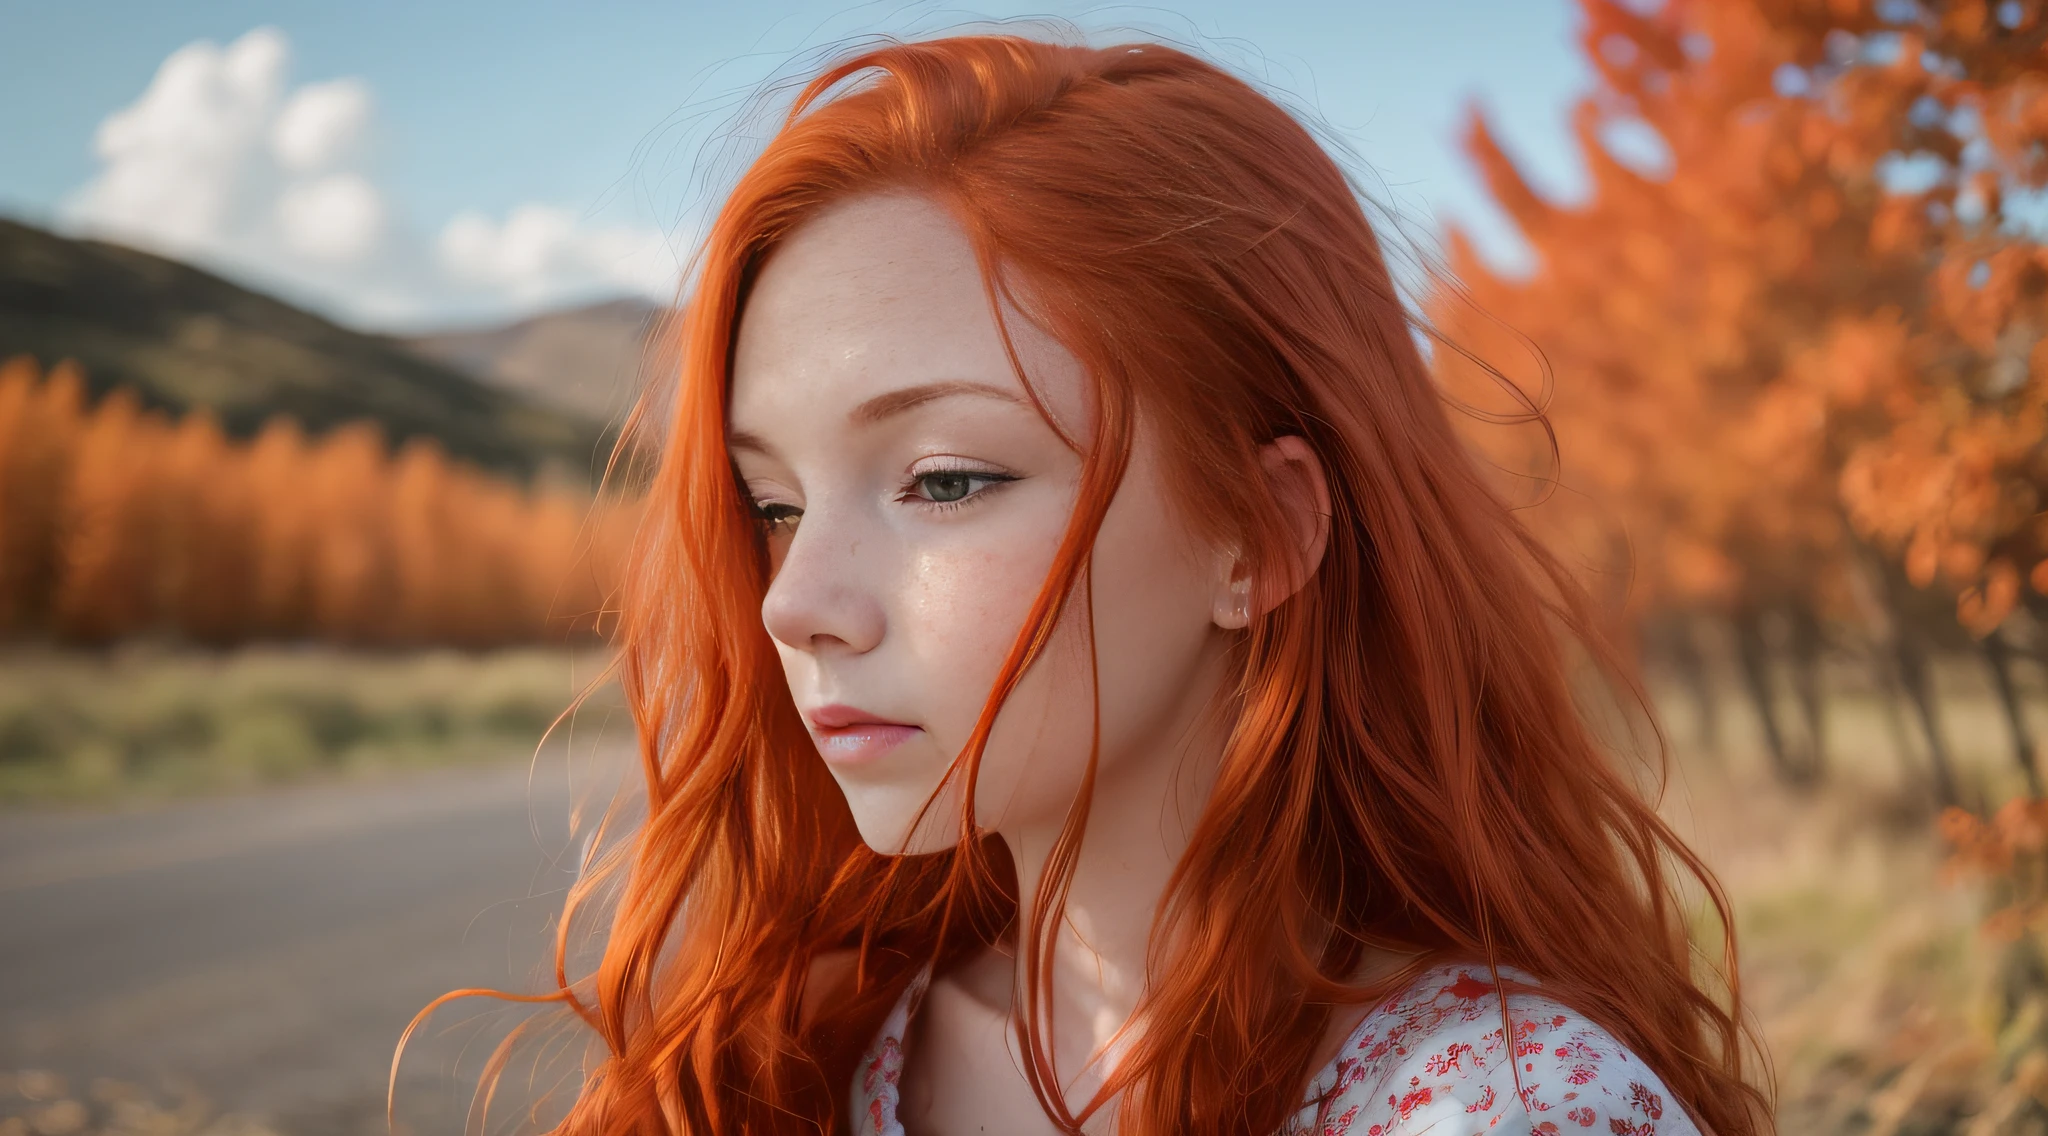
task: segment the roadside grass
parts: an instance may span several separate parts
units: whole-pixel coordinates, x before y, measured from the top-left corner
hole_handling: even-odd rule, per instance
[[[1919,737],[1908,730],[1902,753],[1890,728],[1892,709],[1850,678],[1838,682],[1828,709],[1829,765],[1823,783],[1804,791],[1787,788],[1771,776],[1753,716],[1731,696],[1720,710],[1721,743],[1714,752],[1700,749],[1689,706],[1674,696],[1658,700],[1673,741],[1672,779],[1661,810],[1717,873],[1733,904],[1746,1009],[1764,1039],[1777,1080],[1779,1129],[1782,1133],[1983,1136],[2048,1132],[2048,1052],[2040,1026],[2015,1010],[2048,995],[2048,973],[2026,963],[2044,958],[2038,939],[2000,940],[1981,929],[1988,908],[1982,884],[1950,873],[1936,827],[1937,807]],[[1945,728],[1965,797],[1994,804],[2024,791],[1996,702],[1968,661],[1950,661],[1939,674]],[[2030,676],[2025,693],[2037,739],[2048,722],[2038,676]],[[1700,924],[1710,935],[1719,933],[1702,910]]]
[[[2048,960],[2038,939],[2000,940],[1981,929],[1988,903],[1980,883],[1951,877],[1934,824],[1938,813],[1917,736],[1898,749],[1889,706],[1845,675],[1831,682],[1827,777],[1812,789],[1791,790],[1771,777],[1754,720],[1723,681],[1716,748],[1702,748],[1692,706],[1669,684],[1652,681],[1674,750],[1662,812],[1716,872],[1734,904],[1746,1011],[1760,1031],[1776,1076],[1780,1132],[1872,1136],[2048,1134]],[[523,760],[603,657],[545,650],[384,656],[322,649],[262,648],[215,655],[138,646],[105,654],[20,650],[0,655],[0,801],[41,802],[184,793],[269,781],[455,761]],[[2021,791],[1995,701],[1965,660],[1941,670],[1944,724],[1965,791],[1978,801],[2001,801]],[[0,1136],[60,1136],[25,1091],[18,1110],[0,1102]],[[575,730],[625,736],[616,688],[604,688],[578,717]],[[2025,690],[2036,736],[2048,740],[2048,702],[2037,674]],[[79,1112],[78,1136],[99,1128]],[[1702,904],[1703,942],[1715,931]]]
[[[604,664],[602,652],[534,648],[483,652],[376,653],[307,646],[258,646],[221,653],[138,643],[97,652],[21,646],[0,651],[0,806],[174,796],[323,776],[353,776],[391,768],[530,758],[549,726]],[[563,728],[587,730],[624,721],[615,685],[606,685]]]

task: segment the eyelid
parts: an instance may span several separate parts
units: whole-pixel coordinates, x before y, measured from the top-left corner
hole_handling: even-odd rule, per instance
[[[779,504],[800,505],[801,501],[797,494],[785,490],[771,479],[741,479],[740,488],[751,503],[758,504]]]
[[[1016,476],[1010,471],[994,464],[979,460],[951,455],[932,455],[914,462],[906,473],[909,478],[915,478],[935,473],[963,473],[1010,477]]]

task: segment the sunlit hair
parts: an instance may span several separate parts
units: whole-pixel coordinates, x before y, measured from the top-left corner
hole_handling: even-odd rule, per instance
[[[619,672],[638,732],[647,816],[616,856],[599,861],[569,899],[553,995],[585,1020],[605,1047],[560,1130],[578,1136],[844,1131],[855,1063],[907,983],[928,962],[945,970],[1007,933],[1022,943],[1027,976],[1013,1017],[1047,1114],[1071,1129],[1116,1093],[1117,1131],[1129,1135],[1274,1133],[1297,1109],[1334,1002],[1377,1003],[1434,962],[1468,958],[1521,968],[1639,1054],[1706,1130],[1728,1136],[1768,1131],[1765,1094],[1747,1082],[1732,936],[1695,958],[1685,881],[1729,919],[1712,875],[1640,798],[1576,705],[1568,658],[1577,650],[1640,703],[1581,592],[1485,483],[1452,427],[1356,191],[1308,131],[1272,100],[1213,65],[1158,44],[1086,48],[997,35],[870,48],[818,74],[716,216],[681,322],[677,387],[643,405],[637,427],[666,436],[617,629]],[[953,774],[964,780],[960,845],[940,855],[887,857],[867,849],[798,716],[759,612],[767,582],[761,534],[724,448],[734,331],[750,285],[777,244],[832,202],[880,191],[924,194],[950,211],[974,241],[992,302],[1007,296],[1087,365],[1096,409],[1077,506],[1055,562]],[[1238,647],[1234,724],[1216,783],[1155,923],[1149,979],[1129,1048],[1093,1102],[1061,1099],[1047,1041],[1051,945],[1087,815],[1087,789],[1074,803],[1027,928],[1015,928],[1014,873],[973,829],[973,776],[998,707],[1043,647],[1068,597],[1086,603],[1089,551],[1142,424],[1154,432],[1187,518],[1270,572],[1293,547],[1257,456],[1276,435],[1301,435],[1325,464],[1333,512],[1327,553],[1305,588],[1251,624]],[[566,963],[570,917],[608,886],[616,906],[595,974],[571,982]],[[1413,966],[1369,988],[1347,984],[1370,947],[1414,955]],[[823,951],[859,951],[832,991],[804,990]]]

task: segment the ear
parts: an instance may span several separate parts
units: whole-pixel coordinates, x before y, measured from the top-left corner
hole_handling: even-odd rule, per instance
[[[1266,567],[1261,579],[1254,579],[1239,550],[1231,549],[1219,557],[1218,582],[1213,618],[1218,626],[1231,629],[1246,627],[1253,617],[1267,613],[1301,589],[1318,569],[1329,538],[1331,508],[1325,472],[1319,459],[1304,438],[1287,434],[1260,448],[1260,460],[1270,495],[1291,538],[1290,555]]]

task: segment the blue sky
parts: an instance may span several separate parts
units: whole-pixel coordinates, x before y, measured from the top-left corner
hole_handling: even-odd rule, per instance
[[[318,2],[211,0],[177,3],[0,0],[0,212],[70,231],[106,233],[205,263],[362,326],[400,328],[494,319],[624,289],[660,293],[706,208],[700,151],[735,99],[816,49],[862,34],[921,34],[987,18],[1064,17],[1098,38],[1119,29],[1192,44],[1318,112],[1384,180],[1395,207],[1425,226],[1455,218],[1505,259],[1516,252],[1456,148],[1457,127],[1470,100],[1486,105],[1541,188],[1570,197],[1582,180],[1563,117],[1570,99],[1590,82],[1575,46],[1576,7],[1568,0],[1192,0],[1159,7],[1063,3],[752,3]]]

